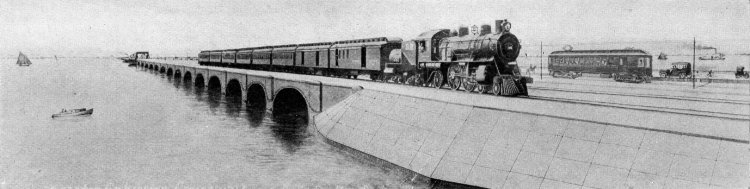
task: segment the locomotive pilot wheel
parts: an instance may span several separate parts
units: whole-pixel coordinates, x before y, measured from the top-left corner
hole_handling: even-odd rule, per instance
[[[472,81],[468,78],[465,78],[464,77],[463,82],[464,91],[468,93],[473,92],[476,87],[477,87],[477,83],[476,83]]]
[[[448,78],[447,78],[449,86],[451,89],[452,90],[458,90],[461,86],[462,82],[462,78],[457,75],[459,75],[461,70],[458,65],[452,65],[448,70]]]
[[[478,84],[477,85],[477,90],[480,94],[484,94],[488,92],[489,85],[488,87],[488,85]]]
[[[491,93],[495,95],[500,95],[502,88],[502,80],[498,79],[495,79],[495,80],[490,87],[491,87]]]

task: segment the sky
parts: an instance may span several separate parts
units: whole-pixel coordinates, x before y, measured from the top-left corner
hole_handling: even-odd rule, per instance
[[[528,49],[541,42],[555,48],[568,44],[624,44],[636,47],[643,43],[687,43],[695,37],[699,44],[716,47],[723,53],[750,53],[750,0],[556,0],[536,0],[532,1],[504,0],[409,1],[405,0],[366,1],[362,0],[282,1],[247,0],[227,1],[181,0],[0,0],[0,56],[16,56],[19,51],[32,56],[122,56],[138,51],[149,51],[153,54],[168,56],[195,56],[200,50],[237,48],[270,45],[307,43],[387,36],[408,40],[425,31],[444,28],[455,29],[461,25],[468,26],[494,23],[495,19],[508,19],[512,24],[512,31]]]

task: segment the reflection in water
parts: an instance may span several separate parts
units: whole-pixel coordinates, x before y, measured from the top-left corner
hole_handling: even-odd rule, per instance
[[[287,153],[293,153],[297,151],[311,134],[312,133],[307,132],[307,128],[308,124],[306,120],[298,122],[288,122],[277,120],[278,116],[274,116],[274,123],[271,124],[270,127],[274,137],[280,141],[283,145]]]
[[[249,125],[251,128],[255,128],[260,126],[263,125],[263,121],[265,116],[266,116],[266,112],[265,108],[261,109],[255,109],[248,107],[247,110],[247,114],[246,114],[248,121]]]
[[[225,97],[226,101],[226,111],[227,115],[234,117],[239,117],[239,115],[242,109],[243,109],[242,104],[242,97],[241,95],[239,96],[227,96]]]
[[[193,90],[195,94],[197,102],[198,101],[204,101],[204,94],[205,90],[204,87],[200,86],[193,86],[194,90]]]
[[[220,90],[215,90],[209,89],[208,91],[207,89],[208,99],[207,103],[208,101],[210,111],[215,114],[217,110],[217,109],[221,103],[221,101],[222,95]]]

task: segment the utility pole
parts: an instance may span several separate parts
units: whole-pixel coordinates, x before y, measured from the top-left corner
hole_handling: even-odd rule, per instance
[[[695,89],[695,80],[696,82],[695,74],[695,70],[697,69],[695,57],[696,51],[696,41],[694,36],[693,51],[693,60],[692,73],[693,85],[693,89]]]
[[[543,75],[543,47],[543,43],[544,42],[540,41],[540,68],[539,66],[540,72],[540,80],[542,79]]]

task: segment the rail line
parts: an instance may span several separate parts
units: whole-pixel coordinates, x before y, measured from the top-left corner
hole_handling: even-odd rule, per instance
[[[721,99],[711,98],[694,97],[682,96],[656,95],[634,94],[616,93],[612,92],[594,91],[572,90],[556,88],[542,87],[529,87],[529,89],[533,89],[551,91],[555,91],[575,93],[596,94],[603,95],[620,96],[637,97],[652,98],[661,99],[678,100],[699,102],[720,103],[738,105],[750,105],[750,102],[738,100]]]
[[[739,114],[720,112],[709,111],[688,109],[667,107],[650,106],[605,102],[593,101],[574,99],[559,98],[551,97],[536,96],[530,95],[529,99],[567,103],[576,104],[581,104],[604,107],[609,107],[635,110],[652,112],[665,113],[678,114],[685,115],[706,117],[715,118],[745,121],[750,121],[750,115]]]
[[[530,95],[528,99],[575,104],[581,104],[604,107],[608,107],[652,112],[678,114],[685,115],[707,117],[733,120],[750,121],[750,115],[721,112],[710,111],[689,109],[668,107],[654,106],[628,104],[608,102],[594,101],[575,99],[549,97]],[[750,105],[750,103],[739,101],[730,102],[732,100],[720,101],[724,99],[718,99],[704,98],[708,100],[696,99],[685,99],[677,97],[661,96],[655,95],[651,96],[647,95],[638,95],[634,94],[630,95],[626,94],[599,92],[594,91],[590,94],[611,95],[627,96],[638,97],[657,98],[705,102],[714,103],[745,104]],[[377,81],[362,79],[355,79],[361,81],[383,83],[399,85],[413,86],[404,84]],[[491,94],[470,93],[474,95],[493,95]],[[588,93],[585,91],[576,91],[570,90],[570,92]],[[441,87],[442,90],[452,90],[449,88]],[[425,87],[423,86],[414,86],[415,87]],[[558,91],[569,92],[564,90],[563,90]]]

